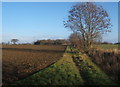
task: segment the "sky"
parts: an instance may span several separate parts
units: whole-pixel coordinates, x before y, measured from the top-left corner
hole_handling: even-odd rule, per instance
[[[31,42],[42,39],[67,39],[72,32],[70,29],[66,28],[64,28],[63,21],[67,19],[68,13],[68,12],[72,6],[76,4],[76,1],[75,3],[73,2],[3,2],[2,5],[2,36],[3,42],[7,42],[14,38],[20,39],[19,40],[19,42]],[[102,5],[103,7],[108,13],[111,19],[111,22],[113,26],[111,29],[112,29],[112,32],[104,35],[103,37],[104,37],[103,41],[113,42],[117,42],[118,40],[118,11],[117,2],[110,2],[112,3],[107,2],[104,2],[100,3],[95,3],[98,5]]]
[[[0,1],[0,44],[2,41],[2,3]]]
[[[119,2],[119,0],[1,0],[4,2],[86,2],[90,1],[88,2],[92,1],[93,3],[93,1],[98,2]]]

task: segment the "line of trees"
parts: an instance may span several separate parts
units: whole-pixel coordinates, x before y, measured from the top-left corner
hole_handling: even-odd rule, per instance
[[[70,43],[68,42],[70,41],[61,39],[53,40],[50,39],[46,40],[38,40],[34,42],[34,45],[68,45]]]

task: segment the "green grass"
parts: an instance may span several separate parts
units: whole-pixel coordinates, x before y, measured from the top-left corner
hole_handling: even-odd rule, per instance
[[[76,66],[72,59],[70,54],[66,53],[65,53],[63,57],[64,58],[62,58],[57,62],[49,67],[44,69],[41,71],[33,75],[28,77],[28,78],[18,81],[10,85],[83,85],[84,83],[84,82],[81,76],[80,75],[79,71]]]
[[[85,82],[85,85],[118,85],[110,79],[98,66],[94,64],[86,54],[80,53],[78,54],[72,55],[74,56],[73,60],[74,60],[79,70],[81,75]]]
[[[110,50],[114,49],[118,49],[118,45],[110,44],[101,44],[96,46],[102,49],[106,49],[104,50],[109,49],[107,50],[111,49]]]

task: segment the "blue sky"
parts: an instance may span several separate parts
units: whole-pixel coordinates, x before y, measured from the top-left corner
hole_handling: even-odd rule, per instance
[[[0,1],[0,38],[1,36],[0,40],[0,44],[2,41],[2,3]]]
[[[20,40],[20,42],[32,42],[39,39],[64,39],[68,38],[68,37],[72,32],[68,29],[64,28],[63,21],[67,18],[68,14],[68,12],[70,9],[75,3],[71,2],[3,2],[2,5],[2,22],[3,40],[5,42],[9,41],[13,38],[16,38]],[[112,28],[112,32],[104,35],[104,41],[113,42],[117,42],[118,38],[118,11],[117,2],[115,3],[116,2],[107,3],[109,2],[104,3],[97,3],[98,5],[102,5],[104,9],[106,9],[110,16],[113,27]]]

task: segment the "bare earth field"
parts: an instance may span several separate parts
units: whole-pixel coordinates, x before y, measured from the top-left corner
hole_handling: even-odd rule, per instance
[[[16,81],[17,80],[19,80],[28,76],[31,74],[33,74],[38,71],[52,64],[58,60],[62,57],[65,50],[66,46],[54,45],[3,45],[2,48],[2,63],[3,83]]]

